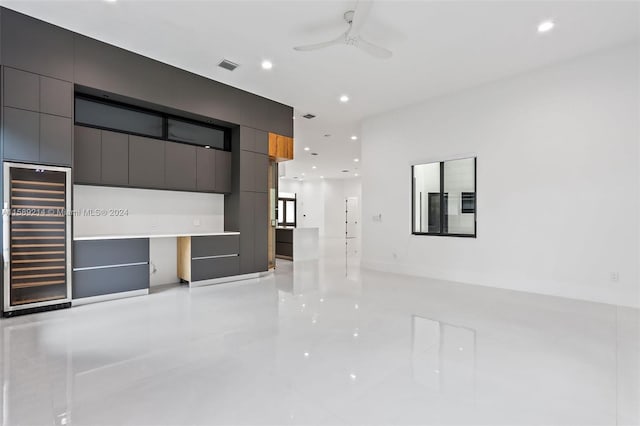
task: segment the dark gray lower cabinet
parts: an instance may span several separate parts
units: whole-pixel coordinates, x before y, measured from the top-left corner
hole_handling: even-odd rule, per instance
[[[149,239],[126,239],[102,240],[74,241],[74,262],[72,286],[74,299],[84,298],[145,289],[149,289]]]
[[[268,271],[268,233],[269,227],[268,206],[268,194],[255,192],[240,192],[240,196],[239,227],[241,231],[240,236],[240,272],[244,274],[249,273]]]
[[[196,191],[196,147],[184,144],[171,142],[165,142],[165,156],[166,160],[165,173],[165,187],[168,189],[192,191]]]
[[[239,259],[237,255],[236,256],[213,258],[192,259],[191,273],[192,281],[198,281],[238,275],[239,271]]]
[[[129,185],[142,188],[165,189],[165,142],[160,140],[130,135],[129,138]]]
[[[254,193],[254,272],[262,272],[268,270],[268,232],[270,227],[268,214],[269,202],[267,193]]]
[[[180,279],[190,282],[194,282],[238,275],[240,271],[239,262],[239,234],[229,235],[179,237],[177,242],[178,262],[178,275]]]

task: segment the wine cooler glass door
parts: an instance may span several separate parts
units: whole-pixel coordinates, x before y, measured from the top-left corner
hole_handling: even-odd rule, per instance
[[[5,163],[4,176],[5,181],[4,212],[3,221],[5,269],[5,311],[15,310],[67,302],[70,300],[70,227],[69,204],[70,172],[68,168]]]

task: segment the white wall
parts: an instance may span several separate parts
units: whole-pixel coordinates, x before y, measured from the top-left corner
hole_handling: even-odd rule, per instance
[[[149,190],[125,188],[74,185],[74,210],[78,212],[94,209],[126,209],[128,214],[124,216],[87,216],[80,214],[74,218],[74,236],[90,236],[116,234],[120,235],[189,233],[206,232],[219,232],[224,230],[224,195],[173,191]]]
[[[508,79],[367,119],[362,128],[363,204],[363,265],[369,268],[490,286],[626,305],[639,306],[640,216],[639,45],[633,44],[590,55]],[[410,165],[462,156],[477,155],[477,201],[478,239],[411,236],[411,196]],[[619,272],[619,282],[611,281],[611,272]],[[372,219],[382,213],[382,222]]]
[[[85,209],[125,209],[129,213],[124,216],[90,216],[80,214],[74,217],[74,236],[123,235],[141,235],[219,232],[224,231],[224,195],[186,192],[74,185],[74,211],[81,212]],[[175,238],[150,238],[150,286],[177,283],[177,243]]]
[[[345,198],[350,197],[357,197],[361,207],[361,181],[359,177],[350,179],[319,179],[299,181],[287,179],[279,179],[279,193],[295,193],[297,197],[297,227],[318,227],[320,237],[331,238],[345,238]]]

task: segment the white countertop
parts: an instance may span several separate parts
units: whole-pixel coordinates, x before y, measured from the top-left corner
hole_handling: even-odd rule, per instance
[[[172,238],[176,237],[199,236],[212,236],[235,235],[239,235],[239,232],[207,232],[203,233],[191,233],[169,234],[152,234],[130,235],[105,235],[83,236],[77,236],[72,239],[75,241],[97,240],[120,239],[152,238]]]

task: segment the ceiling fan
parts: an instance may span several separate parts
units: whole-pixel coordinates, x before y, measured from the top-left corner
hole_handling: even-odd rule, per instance
[[[360,36],[360,32],[370,11],[372,5],[372,1],[358,1],[355,10],[349,10],[345,12],[343,16],[349,27],[345,32],[336,38],[328,41],[319,43],[294,47],[294,50],[301,51],[311,51],[320,49],[335,45],[345,44],[356,47],[377,58],[386,59],[392,57],[392,52],[385,48],[371,43],[365,40]]]

